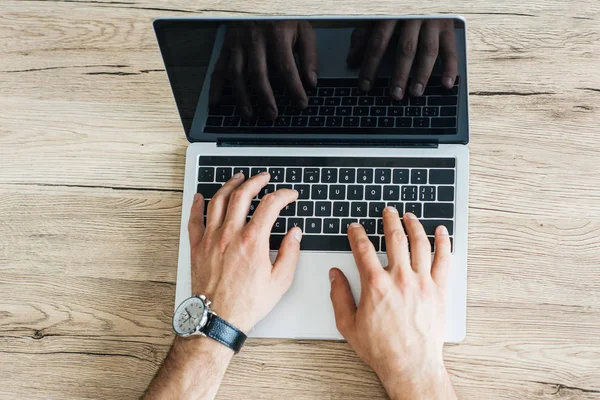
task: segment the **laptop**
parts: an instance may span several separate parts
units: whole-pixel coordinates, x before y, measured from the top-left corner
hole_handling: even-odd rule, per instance
[[[299,225],[304,232],[299,263],[293,284],[275,309],[248,334],[251,338],[343,339],[336,327],[330,297],[329,269],[335,265],[347,275],[356,301],[360,299],[360,281],[346,235],[347,225],[356,221],[364,225],[383,265],[387,265],[381,213],[385,206],[395,206],[402,214],[411,211],[421,220],[434,251],[433,232],[437,225],[446,225],[452,240],[452,266],[447,297],[446,342],[459,342],[465,337],[466,321],[468,154],[469,125],[465,21],[461,17],[437,16],[287,17],[231,19],[211,18],[160,18],[153,23],[166,71],[189,144],[187,148],[175,306],[191,295],[190,254],[187,224],[194,194],[200,191],[207,200],[235,173],[241,171],[248,177],[268,170],[272,180],[253,201],[249,210],[248,221],[263,195],[281,188],[295,188],[300,198],[284,209],[273,227],[270,242],[272,260],[287,229]],[[415,62],[407,64],[405,40],[408,27],[421,26],[419,36],[440,37],[440,56],[427,61],[422,57],[423,39],[418,42]],[[431,72],[421,96],[414,95],[413,84]],[[395,97],[393,90],[403,75],[407,77],[403,98]],[[449,67],[457,77],[444,86]],[[264,45],[251,40],[257,32],[263,35]],[[443,35],[434,29],[445,25]],[[381,36],[381,26],[388,34]]]

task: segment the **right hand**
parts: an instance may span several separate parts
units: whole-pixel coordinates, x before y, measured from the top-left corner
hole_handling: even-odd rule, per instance
[[[229,81],[232,86],[242,117],[249,118],[258,116],[252,105],[250,94],[250,82],[256,91],[263,116],[268,119],[275,119],[279,113],[269,78],[269,64],[276,70],[295,107],[301,110],[308,105],[308,98],[304,86],[313,87],[317,85],[317,55],[316,34],[309,21],[290,21],[244,22],[230,25],[225,36],[225,41],[211,77],[209,96],[209,103],[214,106],[219,103],[224,85]],[[294,55],[296,49],[300,63],[297,67]]]
[[[335,267],[330,271],[331,297],[338,329],[358,356],[372,367],[393,399],[407,398],[414,399],[449,398],[453,397],[435,397],[440,393],[430,392],[432,388],[447,387],[453,392],[443,361],[443,343],[445,312],[445,296],[448,272],[451,261],[451,245],[447,230],[442,226],[438,227],[435,233],[436,250],[432,265],[430,244],[421,224],[413,214],[407,213],[404,217],[408,238],[404,231],[398,212],[392,207],[387,207],[382,214],[389,265],[384,269],[365,231],[360,224],[349,225],[348,236],[361,279],[361,297],[357,308],[351,293],[348,281],[342,272]],[[411,252],[407,251],[409,240]]]

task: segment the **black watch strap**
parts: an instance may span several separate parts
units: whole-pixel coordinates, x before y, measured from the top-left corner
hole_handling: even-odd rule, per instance
[[[205,327],[202,331],[205,335],[223,344],[232,349],[236,353],[238,353],[242,347],[247,337],[244,333],[227,322],[214,314],[210,314],[209,319]]]

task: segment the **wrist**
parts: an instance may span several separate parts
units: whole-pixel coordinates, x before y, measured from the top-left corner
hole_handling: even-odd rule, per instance
[[[376,372],[391,400],[416,400],[455,399],[454,390],[448,373],[443,362],[436,362],[416,368],[409,368],[389,367],[381,368]]]
[[[208,337],[197,335],[193,335],[195,336],[183,337],[176,336],[173,343],[174,350],[179,353],[185,354],[189,357],[184,358],[191,364],[198,363],[206,363],[206,359],[210,362],[215,362],[229,364],[234,354],[233,350],[221,343]]]

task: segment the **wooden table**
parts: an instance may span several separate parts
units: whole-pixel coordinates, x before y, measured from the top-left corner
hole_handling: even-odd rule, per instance
[[[472,135],[471,139],[470,218],[467,340],[445,348],[445,357],[460,398],[483,399],[600,399],[600,7],[591,1],[481,1],[431,2],[424,8],[392,1],[378,3],[350,0],[344,2],[108,0],[2,0],[0,16],[0,398],[134,398],[142,394],[170,345],[185,149],[185,140],[151,27],[152,19],[159,16],[340,13],[452,13],[466,15],[468,27]],[[386,396],[374,374],[361,363],[345,343],[283,340],[250,340],[244,352],[233,361],[220,393],[220,398],[251,399],[333,399],[382,398]]]

